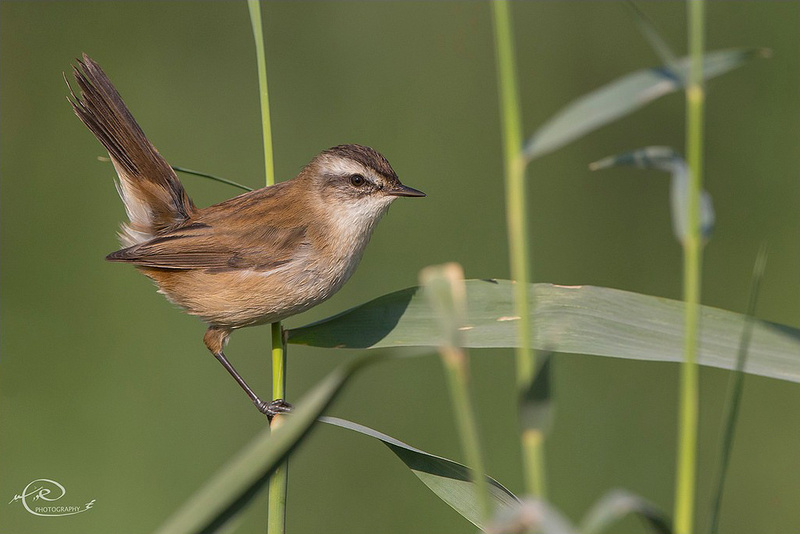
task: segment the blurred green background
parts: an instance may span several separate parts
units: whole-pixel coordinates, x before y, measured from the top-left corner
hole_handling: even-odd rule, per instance
[[[102,261],[117,245],[115,230],[125,216],[100,145],[71,113],[61,73],[84,51],[108,72],[149,137],[171,164],[200,169],[258,187],[264,182],[254,46],[245,2],[3,2],[0,6],[1,290],[0,533],[147,532],[156,526],[265,425],[263,420],[202,344],[203,324],[175,310],[135,269]],[[329,146],[357,141],[384,152],[404,182],[428,193],[426,200],[399,200],[379,226],[355,276],[337,296],[286,325],[299,326],[391,291],[414,285],[421,267],[450,260],[462,263],[469,278],[508,276],[499,121],[490,10],[486,2],[269,2],[263,5],[276,162],[279,179],[291,178],[314,154]],[[709,2],[707,48],[770,47],[774,55],[710,82],[706,118],[706,186],[715,200],[718,227],[704,258],[703,303],[741,312],[745,307],[752,263],[760,241],[769,240],[771,253],[758,309],[759,317],[796,326],[800,320],[799,60],[800,12],[797,2]],[[683,97],[672,95],[539,161],[529,168],[532,249],[536,281],[601,285],[674,298],[681,296],[681,254],[670,227],[667,175],[627,169],[591,174],[586,164],[611,154],[655,143],[683,150]],[[625,487],[672,511],[678,366],[565,355],[556,359],[557,415],[547,446],[550,499],[575,521],[609,488]],[[318,428],[291,459],[288,510],[288,532],[472,532],[474,528],[430,493],[383,445],[335,428]],[[627,72],[658,63],[621,2],[520,2],[512,5],[525,129],[529,133],[568,101]],[[800,529],[800,393],[796,384],[748,376],[722,518],[723,533],[796,532]],[[385,362],[361,373],[329,412],[369,425],[433,453],[462,460],[439,360],[434,356]],[[518,493],[522,488],[510,351],[472,351],[475,399],[489,473]],[[702,370],[698,524],[706,527],[727,372]],[[66,505],[96,499],[94,510],[68,518],[37,518],[9,501],[35,478],[51,478],[67,487]],[[269,328],[237,331],[226,353],[258,391],[270,391]],[[290,346],[288,376],[289,401],[294,400],[352,353]],[[685,6],[678,2],[640,3],[677,51],[684,52]],[[209,205],[239,193],[227,185],[181,176],[197,205]],[[236,532],[264,532],[266,505],[263,495],[244,515]],[[626,520],[616,532],[641,532],[639,522]]]

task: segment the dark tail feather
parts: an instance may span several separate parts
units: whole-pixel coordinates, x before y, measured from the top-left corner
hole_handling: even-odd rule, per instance
[[[129,246],[150,238],[160,231],[185,221],[194,212],[195,207],[172,169],[146,137],[113,85],[97,63],[84,54],[78,66],[73,67],[73,74],[80,90],[79,98],[70,88],[71,97],[70,102],[77,116],[89,128],[108,151],[119,177],[118,190],[126,208],[131,223],[123,225],[120,238],[124,246]]]

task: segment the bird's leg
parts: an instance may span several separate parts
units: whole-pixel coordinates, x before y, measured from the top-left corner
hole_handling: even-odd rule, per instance
[[[289,412],[293,407],[282,399],[276,399],[269,402],[262,401],[244,380],[241,376],[230,363],[224,354],[223,348],[231,331],[228,329],[211,326],[206,332],[204,336],[204,341],[207,347],[210,351],[229,373],[250,398],[259,411],[266,415],[270,421],[276,415]]]

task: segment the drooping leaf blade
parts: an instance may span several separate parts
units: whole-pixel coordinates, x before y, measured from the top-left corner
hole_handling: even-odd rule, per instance
[[[659,97],[682,89],[689,70],[689,58],[685,57],[676,61],[672,67],[665,66],[640,70],[619,78],[573,101],[538,129],[527,142],[523,150],[523,155],[528,161],[549,153],[602,126],[633,112]],[[767,52],[761,49],[732,49],[710,52],[703,57],[703,79],[710,79],[730,71],[759,56],[766,56]]]
[[[689,212],[688,214],[690,172],[687,164],[683,157],[671,148],[660,146],[650,146],[601,159],[589,165],[590,170],[597,170],[617,166],[631,166],[639,168],[660,170],[671,174],[670,195],[670,203],[674,236],[682,243],[687,237],[689,222]],[[714,229],[715,217],[712,199],[709,193],[703,189],[700,198],[700,227],[702,238],[709,240]]]
[[[316,420],[354,373],[365,365],[375,361],[383,355],[379,353],[373,356],[361,357],[350,361],[334,370],[302,398],[293,412],[278,429],[271,434],[267,427],[214,475],[166,521],[156,530],[155,534],[191,534],[216,532],[250,502],[267,483],[275,468],[282,463],[308,433]]]
[[[323,422],[363,434],[381,441],[401,459],[426,486],[461,515],[479,528],[486,526],[481,519],[481,511],[471,470],[467,466],[448,459],[428,453],[371,428],[346,420],[328,416],[318,419]],[[492,506],[497,511],[505,511],[514,508],[519,502],[517,497],[493,478],[485,476]]]
[[[592,286],[561,286],[549,284],[530,284],[529,292],[535,291],[535,347],[544,350],[640,360],[682,362],[683,324],[683,304],[678,301],[619,290]],[[437,346],[440,339],[433,312],[415,287],[388,294],[322,321],[288,331],[289,342],[323,347],[382,348],[404,346]],[[511,281],[498,280],[467,280],[468,323],[464,332],[464,345],[471,348],[514,347],[517,343]],[[800,383],[800,329],[755,320],[745,372]],[[724,369],[734,369],[739,337],[746,320],[744,315],[706,306],[702,306],[699,364]]]
[[[579,531],[583,534],[600,534],[609,528],[614,523],[629,514],[633,514],[643,519],[649,526],[651,531],[661,534],[672,534],[671,522],[668,516],[655,505],[641,497],[625,490],[612,490],[601,498],[586,515]]]

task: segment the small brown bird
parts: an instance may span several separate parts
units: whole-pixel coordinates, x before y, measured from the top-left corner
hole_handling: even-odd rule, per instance
[[[109,79],[95,61],[85,55],[72,70],[81,94],[68,99],[75,112],[107,150],[119,178],[117,188],[129,218],[118,233],[123,248],[106,256],[109,261],[130,263],[153,280],[168,299],[209,324],[203,342],[241,386],[261,412],[270,417],[289,408],[281,398],[266,403],[258,397],[226,359],[222,349],[232,331],[242,327],[276,322],[317,305],[337,292],[355,271],[376,224],[397,197],[422,197],[426,194],[402,184],[386,158],[371,148],[353,144],[335,146],[316,156],[291,180],[250,192],[206,208],[195,207],[173,170],[146,137]]]

